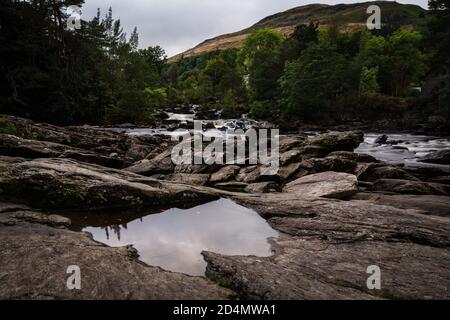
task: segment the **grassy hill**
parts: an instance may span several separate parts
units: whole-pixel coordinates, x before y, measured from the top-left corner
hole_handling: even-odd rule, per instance
[[[298,7],[266,17],[249,28],[234,33],[222,35],[205,41],[193,48],[171,58],[170,61],[174,61],[208,52],[230,48],[239,48],[252,30],[260,28],[268,28],[275,29],[287,36],[292,33],[296,26],[300,24],[312,22],[319,23],[321,27],[325,27],[331,24],[339,24],[343,29],[352,30],[366,27],[366,21],[369,16],[366,12],[368,6],[375,4],[381,7],[382,24],[393,23],[398,25],[416,28],[421,25],[425,16],[426,10],[419,6],[399,3],[391,1],[372,1],[363,3],[331,5],[321,4],[312,4]]]

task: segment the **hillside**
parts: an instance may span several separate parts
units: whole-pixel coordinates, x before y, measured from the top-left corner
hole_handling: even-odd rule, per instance
[[[369,5],[375,4],[380,6],[382,14],[382,23],[392,23],[399,24],[403,26],[410,26],[417,27],[423,18],[426,10],[417,5],[402,4],[390,1],[373,1],[364,3],[331,5],[321,4],[312,4],[298,7],[266,17],[249,28],[233,33],[223,35],[204,41],[195,47],[175,56],[170,59],[170,61],[176,61],[180,59],[197,55],[203,53],[230,48],[239,48],[252,30],[260,28],[268,28],[275,29],[286,35],[291,34],[296,26],[300,24],[312,22],[319,23],[321,27],[325,27],[331,23],[340,25],[343,29],[356,29],[365,27],[368,16],[366,12]]]

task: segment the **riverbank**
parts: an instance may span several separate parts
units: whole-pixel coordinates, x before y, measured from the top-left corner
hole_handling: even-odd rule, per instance
[[[364,141],[364,133],[357,131],[328,133],[310,138],[303,134],[287,135],[280,138],[280,169],[275,176],[263,176],[259,165],[174,165],[170,156],[173,141],[166,135],[131,135],[90,127],[58,127],[3,115],[0,121],[0,252],[2,281],[0,285],[0,297],[4,299],[229,299],[239,298],[260,299],[444,299],[450,297],[450,173],[436,166],[408,166],[384,162],[370,155],[354,152]],[[205,276],[191,276],[148,265],[139,259],[140,252],[131,246],[109,247],[94,240],[91,235],[76,227],[75,218],[81,211],[85,216],[99,212],[126,223],[171,208],[189,208],[226,198],[259,214],[278,235],[270,240],[274,253],[270,256],[232,256],[206,250],[202,254],[207,264]],[[79,265],[82,272],[82,289],[70,291],[66,287],[67,271],[69,265]],[[382,290],[372,290],[367,287],[367,268],[374,265],[381,269]],[[125,219],[125,214],[134,214],[131,220]],[[238,240],[229,238],[230,246]]]

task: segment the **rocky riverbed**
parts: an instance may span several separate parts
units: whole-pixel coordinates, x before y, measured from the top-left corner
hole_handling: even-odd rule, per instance
[[[394,163],[360,151],[365,135],[361,132],[332,132],[312,137],[302,134],[280,136],[280,170],[273,176],[262,175],[263,166],[256,165],[173,165],[170,151],[174,143],[168,135],[132,135],[90,127],[59,127],[10,116],[0,115],[0,289],[0,298],[5,299],[265,299],[441,299],[450,297],[450,178],[446,148],[421,155],[414,166]],[[190,208],[215,202],[223,198],[260,215],[275,233],[270,239],[272,255],[232,255],[211,248],[202,252],[206,267],[205,276],[169,271],[144,261],[145,252],[129,245],[111,247],[97,241],[80,226],[80,217],[103,216],[105,226],[128,223],[173,208]],[[67,290],[67,268],[70,264],[79,266],[82,274],[82,290]],[[367,288],[367,268],[374,265],[381,269],[381,290]],[[183,223],[170,231],[182,233]],[[239,245],[238,239],[230,236],[229,243]],[[383,138],[377,143],[381,146],[390,141]]]

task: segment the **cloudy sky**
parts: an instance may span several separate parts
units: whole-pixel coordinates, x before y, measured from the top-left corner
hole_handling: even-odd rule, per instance
[[[86,0],[82,12],[83,18],[88,20],[96,14],[97,8],[101,9],[102,13],[106,12],[109,7],[113,7],[113,15],[120,18],[125,31],[129,34],[136,25],[140,36],[140,46],[145,47],[153,45],[159,45],[165,49],[169,57],[188,49],[209,38],[226,33],[237,31],[250,26],[266,16],[301,5],[313,3],[324,3],[329,4],[362,2],[364,1],[327,0],[188,0]],[[427,0],[401,0],[396,2],[404,3],[417,4],[425,8],[427,7]]]

